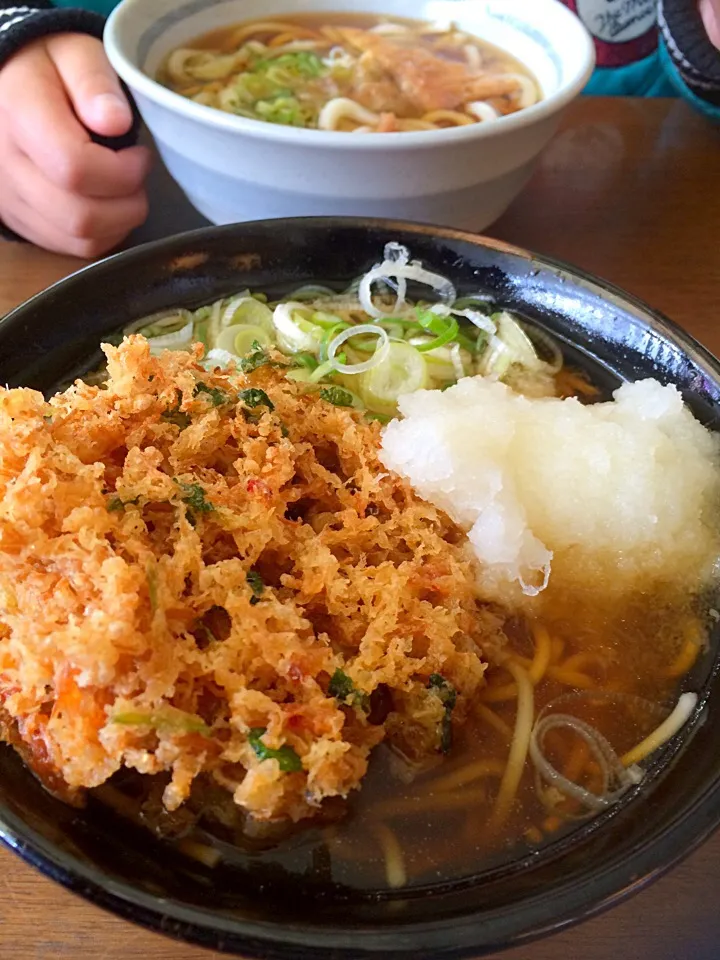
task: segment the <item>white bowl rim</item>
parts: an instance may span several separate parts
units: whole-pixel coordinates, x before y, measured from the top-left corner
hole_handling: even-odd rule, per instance
[[[133,7],[147,4],[148,0],[123,0],[108,17],[103,38],[107,54],[114,69],[129,87],[157,104],[205,125],[259,139],[306,147],[352,150],[383,151],[412,148],[441,148],[451,143],[493,138],[546,119],[559,112],[579,94],[589,79],[595,66],[595,50],[592,38],[578,17],[559,0],[530,0],[535,5],[543,4],[554,9],[574,32],[573,41],[582,45],[582,66],[560,89],[531,106],[493,122],[429,131],[407,131],[354,137],[346,132],[291,127],[229,114],[216,108],[199,104],[171,91],[144,72],[125,56],[119,35],[123,19],[131,15]],[[307,9],[312,10],[312,0],[307,0]],[[469,6],[474,0],[463,0]]]

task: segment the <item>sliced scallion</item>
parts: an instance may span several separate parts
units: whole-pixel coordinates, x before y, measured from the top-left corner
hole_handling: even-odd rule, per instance
[[[416,349],[422,352],[433,350],[442,347],[455,340],[459,330],[458,322],[452,315],[446,316],[439,315],[431,310],[423,310],[417,307],[416,312],[420,326],[435,335],[428,343],[417,344]]]
[[[337,373],[354,375],[366,373],[382,364],[388,354],[390,342],[387,332],[381,327],[375,324],[358,324],[339,333],[328,346],[328,361],[334,361],[334,367]],[[338,348],[357,335],[375,335],[378,339],[374,354],[366,360],[355,364],[347,364],[336,358]]]

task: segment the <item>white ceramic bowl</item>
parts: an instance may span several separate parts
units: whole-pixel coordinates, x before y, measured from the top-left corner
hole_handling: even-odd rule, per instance
[[[110,17],[105,32],[105,46],[114,68],[131,89],[167,167],[197,209],[214,223],[306,215],[355,215],[399,218],[480,230],[499,217],[527,181],[535,159],[553,135],[563,109],[580,93],[594,66],[593,42],[577,18],[556,0],[258,0],[123,0]],[[455,22],[458,26],[509,51],[529,67],[540,83],[545,97],[536,105],[496,121],[439,131],[367,135],[299,129],[246,119],[198,104],[171,92],[152,79],[167,53],[210,29],[260,17],[304,11],[359,11]]]

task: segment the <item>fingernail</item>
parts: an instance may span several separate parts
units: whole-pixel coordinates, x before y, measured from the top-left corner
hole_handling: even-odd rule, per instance
[[[129,106],[126,99],[117,94],[111,93],[104,93],[95,97],[93,103],[94,109],[99,116],[104,117],[108,115],[117,115],[121,110],[124,118],[129,115]]]

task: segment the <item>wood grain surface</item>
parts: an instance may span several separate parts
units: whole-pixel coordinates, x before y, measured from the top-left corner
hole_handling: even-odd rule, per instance
[[[668,315],[714,352],[720,355],[720,188],[720,131],[698,117],[680,100],[585,99],[575,103],[553,143],[546,149],[531,184],[488,234],[570,262],[628,289]],[[502,954],[508,960],[718,960],[720,956],[720,838],[718,834],[665,877],[611,911],[547,939]],[[113,917],[49,882],[6,850],[0,850],[0,960],[126,960],[141,956],[150,960],[208,960],[219,955],[160,937]],[[55,256],[25,245],[4,244],[0,246],[0,312],[6,311],[83,264],[71,258]],[[204,224],[159,164],[151,176],[151,214],[147,224],[132,236],[133,244]]]

